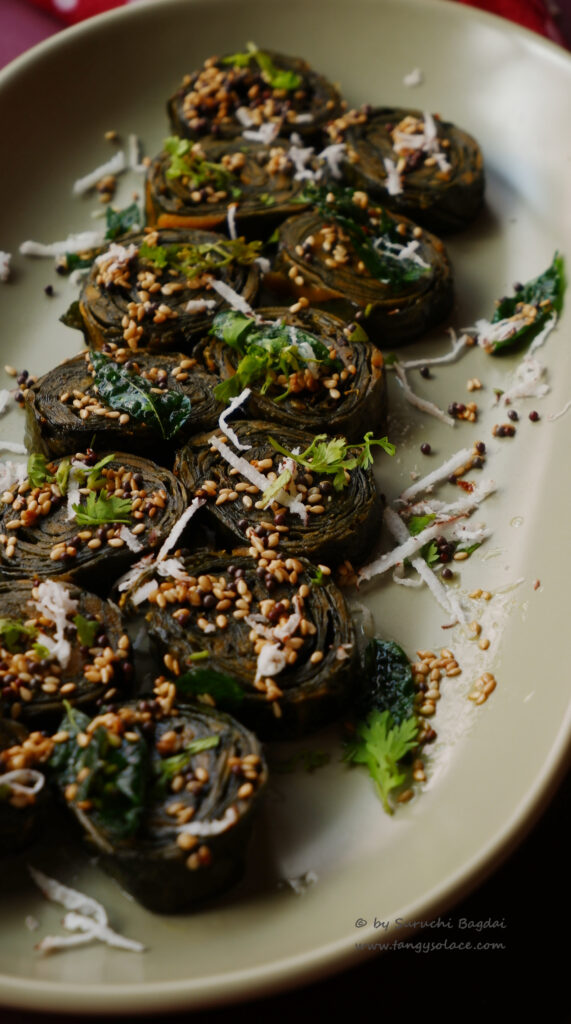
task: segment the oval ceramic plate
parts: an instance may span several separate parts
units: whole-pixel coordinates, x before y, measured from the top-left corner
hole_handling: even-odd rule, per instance
[[[426,590],[410,590],[387,581],[371,584],[357,596],[372,608],[378,634],[396,639],[412,656],[417,648],[452,648],[464,671],[445,683],[434,724],[439,736],[426,759],[427,781],[392,818],[385,815],[366,772],[340,764],[341,745],[335,731],[279,752],[284,761],[296,750],[330,749],[331,761],[318,771],[275,775],[255,837],[247,878],[228,897],[192,915],[155,917],[134,904],[77,848],[59,843],[57,829],[28,855],[34,866],[104,901],[114,927],[149,947],[140,955],[94,945],[42,959],[33,949],[37,937],[60,930],[60,909],[44,903],[21,864],[7,863],[2,871],[3,907],[1,1000],[12,1005],[81,1011],[151,1010],[225,1002],[315,978],[356,961],[355,944],[379,941],[373,921],[417,920],[435,915],[480,877],[517,840],[553,784],[563,762],[568,734],[568,684],[560,668],[567,654],[567,618],[560,581],[569,578],[569,549],[564,539],[570,486],[560,454],[567,450],[569,414],[554,419],[570,399],[570,321],[566,315],[537,356],[546,369],[547,397],[517,402],[520,419],[513,439],[492,438],[492,429],[508,412],[496,400],[522,357],[494,359],[475,349],[454,365],[437,367],[430,382],[410,372],[416,391],[442,406],[467,399],[466,380],[480,377],[478,423],[447,427],[405,404],[396,380],[390,380],[390,433],[398,455],[379,464],[381,488],[391,500],[410,482],[411,473],[424,473],[478,438],[487,442],[489,456],[483,475],[496,481],[496,491],[473,517],[492,528],[492,537],[459,568],[452,585],[470,606],[491,646],[484,653],[467,627],[446,628],[446,616]],[[186,3],[167,2],[124,9],[64,33],[17,61],[0,76],[0,121],[3,133],[1,248],[15,253],[11,281],[1,287],[2,361],[38,373],[79,349],[79,338],[57,321],[76,293],[69,282],[55,276],[52,261],[24,259],[17,248],[25,238],[49,242],[90,225],[96,198],[73,199],[72,182],[112,154],[104,132],[136,133],[152,156],[168,132],[164,103],[183,75],[212,53],[236,52],[251,38],[261,47],[302,55],[339,84],[350,103],[409,105],[440,113],[475,135],[484,149],[488,179],[486,208],[476,225],[449,241],[458,299],[448,323],[457,329],[493,312],[494,299],[544,270],[569,237],[570,194],[568,133],[571,62],[563,51],[501,21],[446,2],[359,0],[202,0]],[[492,671],[499,685],[486,704],[477,707],[466,697],[480,672]],[[444,328],[406,351],[406,358],[447,352],[449,341]],[[21,438],[22,416],[17,410],[3,420],[3,437]],[[142,186],[133,174],[122,180],[119,206]],[[402,79],[417,67],[424,83],[408,89]],[[467,597],[478,587],[493,593],[489,602]],[[433,447],[428,460],[418,449],[425,440]],[[542,419],[532,424],[527,415],[536,405]]]

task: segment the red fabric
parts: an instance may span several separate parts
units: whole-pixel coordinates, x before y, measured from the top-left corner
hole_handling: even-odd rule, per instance
[[[503,17],[545,36],[563,46],[567,44],[549,12],[543,0],[459,0],[457,1]]]
[[[125,4],[128,0],[29,0],[36,6],[50,12],[67,25],[71,25],[96,15]]]
[[[459,0],[457,1],[501,16],[547,37],[563,46],[567,45],[566,40],[549,12],[547,0]],[[103,12],[123,5],[129,0],[28,0],[33,4],[49,12],[68,26]]]

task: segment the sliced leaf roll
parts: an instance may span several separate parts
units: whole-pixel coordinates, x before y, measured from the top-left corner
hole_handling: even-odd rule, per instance
[[[51,579],[40,581],[23,580],[0,584],[2,615],[0,619],[0,688],[5,716],[43,727],[62,714],[65,701],[77,706],[90,705],[105,695],[108,700],[123,694],[130,678],[130,643],[122,628],[121,616],[116,606],[74,586]]]
[[[12,720],[0,718],[0,856],[16,853],[28,846],[36,837],[41,830],[49,799],[42,767],[51,755],[53,748],[53,742],[40,732],[29,733],[25,726]]]
[[[263,738],[288,738],[307,732],[335,718],[346,704],[358,662],[353,627],[343,596],[331,581],[328,568],[316,569],[303,558],[283,557],[279,549],[279,531],[248,530],[251,556],[201,552],[187,558],[170,560],[155,577],[153,569],[142,575],[127,595],[127,615],[144,614],[149,634],[165,657],[165,663],[175,674],[178,693],[185,696],[206,694],[224,709],[228,707]],[[222,675],[228,686],[215,696],[211,692],[211,672],[218,686]],[[236,710],[236,686],[243,691]]]
[[[484,173],[482,153],[476,141],[460,128],[435,116],[416,110],[384,107],[373,110],[355,124],[348,116],[346,128],[344,117],[328,129],[335,139],[343,138],[351,158],[344,166],[347,179],[357,188],[365,190],[373,197],[395,211],[434,231],[444,232],[462,229],[477,215],[482,206],[484,191]]]
[[[182,911],[225,890],[242,872],[255,808],[268,774],[257,738],[228,716],[210,709],[173,704],[174,686],[161,679],[158,699],[109,708],[91,720],[83,713],[70,710],[60,725],[60,735],[68,734],[68,740],[58,744],[49,764],[62,794],[104,867],[146,908],[159,913]]]
[[[88,446],[107,449],[118,448],[146,455],[160,461],[171,459],[174,446],[182,444],[191,434],[216,425],[221,407],[212,394],[217,379],[202,369],[194,358],[178,353],[153,354],[142,351],[135,354],[124,348],[106,355],[99,352],[83,353],[68,360],[48,372],[35,384],[25,390],[28,447],[51,456],[61,456],[70,451],[82,451]]]
[[[109,343],[135,351],[141,349],[189,351],[196,337],[207,330],[216,312],[227,304],[217,287],[225,291],[229,288],[248,304],[253,300],[258,289],[259,271],[255,263],[261,243],[232,240],[211,232],[194,231],[154,230],[141,235],[129,236],[127,245],[114,242],[96,258],[89,276],[81,292],[79,308],[86,336],[91,347],[105,350]]]
[[[355,440],[360,439],[366,430],[383,431],[386,423],[386,384],[382,354],[369,340],[364,330],[355,324],[348,328],[336,316],[308,307],[295,313],[279,307],[257,309],[255,319],[233,311],[222,312],[215,317],[211,332],[212,338],[197,347],[195,354],[206,367],[222,379],[214,395],[226,403],[248,386],[252,392],[244,411],[253,417],[315,432],[338,433]]]
[[[288,135],[295,131],[305,138],[315,136],[326,122],[339,116],[344,106],[337,89],[322,76],[313,71],[304,60],[268,51],[261,51],[253,44],[249,44],[246,52],[206,59],[202,68],[187,75],[167,105],[173,133],[196,140],[206,135],[230,139],[250,131],[259,131],[265,124],[275,128],[275,134]]]
[[[40,454],[30,455],[27,481],[13,486],[0,496],[0,579],[42,578],[56,576],[88,585],[92,591],[108,593],[113,581],[136,559],[160,546],[186,507],[186,496],[180,483],[169,471],[135,455],[109,453],[102,458],[90,450],[85,453],[49,462]]]
[[[240,473],[236,474],[220,452],[210,444],[210,433],[195,438],[180,452],[175,469],[188,491],[209,499],[207,509],[217,525],[220,538],[232,546],[245,543],[251,529],[258,530],[264,535],[278,532],[280,549],[286,557],[301,553],[311,561],[333,564],[348,558],[354,564],[359,564],[373,548],[378,534],[382,508],[371,468],[364,469],[357,466],[342,476],[342,482],[336,487],[331,476],[325,472],[306,472],[291,461],[290,480],[283,483],[288,493],[295,495],[305,510],[305,520],[281,502],[279,492],[264,503],[260,490]],[[271,443],[272,434],[279,438],[280,448],[298,451],[307,450],[314,440],[313,435],[291,427],[275,429],[275,425],[259,421],[247,422],[232,422],[232,429],[242,445],[249,448],[243,454],[250,464],[279,479],[284,456]],[[221,437],[220,429],[215,435]]]
[[[163,228],[227,229],[228,222],[234,223],[237,234],[252,238],[267,238],[278,224],[287,217],[300,211],[299,197],[303,189],[303,181],[295,179],[296,165],[289,156],[290,142],[286,139],[277,139],[268,145],[241,140],[222,142],[207,140],[194,142],[174,136],[166,140],[164,151],[150,164],[146,186],[147,223]]]
[[[437,238],[410,221],[373,204],[364,191],[338,188],[334,190],[308,185],[305,193],[313,198],[314,209],[286,221],[279,230],[279,248],[277,268],[282,277],[272,282],[315,305],[328,304],[327,308],[352,317],[360,310],[369,338],[381,347],[397,345],[412,340],[439,322],[450,309],[453,297],[452,272],[443,243]]]

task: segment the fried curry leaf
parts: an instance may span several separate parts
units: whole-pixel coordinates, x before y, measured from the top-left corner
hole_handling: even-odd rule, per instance
[[[314,206],[326,220],[333,221],[347,233],[358,256],[372,276],[391,285],[399,285],[415,281],[431,272],[430,267],[419,258],[415,258],[413,248],[405,245],[403,236],[399,234],[397,222],[381,208],[372,223],[369,211],[354,202],[352,189],[330,186],[319,186],[309,182],[305,187],[303,195],[304,200]]]
[[[130,730],[130,739],[108,730],[101,724],[90,733],[85,731],[91,720],[82,713],[69,708],[59,730],[69,733],[69,739],[57,745],[49,763],[61,788],[74,785],[73,803],[88,801],[90,805],[90,817],[97,826],[102,825],[114,839],[122,839],[133,835],[138,831],[145,809],[148,772],[147,746],[144,738],[135,725]],[[76,741],[79,733],[90,737],[82,746]],[[132,740],[134,733],[138,735],[137,741]]]
[[[347,745],[343,760],[357,764],[365,764],[376,785],[386,813],[393,814],[393,808],[389,801],[390,793],[406,780],[406,771],[399,765],[403,758],[417,747],[418,724],[415,717],[406,718],[400,724],[396,723],[390,711],[374,710],[366,721],[358,724],[356,739]]]
[[[242,701],[244,696],[243,689],[232,676],[209,668],[194,668],[175,679],[177,692],[185,696],[196,696],[207,693],[217,703],[221,701],[225,702],[238,703]]]
[[[89,356],[95,372],[94,381],[95,387],[101,399],[112,409],[126,413],[136,421],[157,429],[165,440],[171,439],[187,421],[191,411],[191,403],[189,397],[181,392],[170,390],[165,390],[158,393],[150,381],[138,374],[114,362],[99,352],[92,352]]]
[[[395,722],[399,725],[406,719],[413,715],[415,690],[411,665],[406,654],[399,645],[392,641],[372,639],[366,647],[364,659],[364,674],[366,681],[366,689],[358,711],[364,717],[373,709],[381,711],[389,711]]]
[[[551,264],[544,273],[517,288],[513,296],[502,298],[498,303],[491,322],[502,327],[501,335],[493,336],[483,345],[490,354],[501,353],[523,342],[529,342],[540,333],[550,320],[555,318],[561,313],[566,284],[564,259],[557,251]]]
[[[107,229],[105,235],[106,240],[113,240],[122,235],[126,234],[134,228],[141,226],[141,215],[138,203],[134,202],[123,209],[118,209],[108,206],[106,210],[106,219]]]

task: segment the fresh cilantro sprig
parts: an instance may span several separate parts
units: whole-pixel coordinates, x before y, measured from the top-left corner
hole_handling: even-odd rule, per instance
[[[393,810],[389,798],[391,792],[406,780],[406,771],[399,765],[403,758],[417,747],[418,723],[415,717],[410,717],[397,724],[390,711],[373,710],[366,722],[359,723],[355,740],[348,744],[344,756],[345,761],[365,765],[376,784],[383,805],[387,813],[392,814]]]
[[[317,209],[324,219],[335,222],[344,230],[349,237],[357,255],[371,275],[381,281],[396,286],[401,286],[418,280],[431,272],[431,268],[424,263],[409,257],[400,256],[405,239],[397,230],[400,222],[389,216],[384,209],[375,210],[374,218],[377,223],[372,223],[370,211],[353,202],[354,189],[329,185],[325,187],[308,181],[303,192],[303,199]]]
[[[212,735],[198,738],[188,744],[183,750],[178,753],[166,758],[162,758],[155,762],[155,768],[159,777],[162,782],[167,782],[171,780],[180,773],[185,771],[189,766],[193,758],[197,753],[217,747],[220,742],[220,735]]]
[[[324,434],[317,435],[305,451],[298,454],[291,452],[270,436],[269,441],[275,450],[313,473],[332,475],[334,489],[341,491],[348,483],[346,474],[356,468],[367,468],[373,464],[373,446],[381,447],[388,455],[394,455],[396,448],[386,437],[374,440],[372,432],[367,432],[361,444],[349,443],[344,437],[330,439]],[[289,480],[293,476],[290,471]],[[289,471],[285,470],[283,475]]]
[[[289,91],[297,89],[302,83],[301,75],[289,70],[277,68],[270,56],[266,53],[258,49],[255,43],[248,42],[246,52],[232,54],[222,59],[222,63],[244,68],[249,67],[252,60],[256,61],[264,79],[272,88]]]
[[[71,460],[68,458],[62,460],[56,468],[54,468],[54,463],[47,460],[43,454],[39,453],[32,453],[28,459],[27,467],[28,479],[32,487],[42,487],[45,483],[49,484],[56,483],[63,497],[66,493],[69,474],[71,466]]]
[[[242,194],[242,190],[236,185],[236,176],[226,167],[222,164],[207,160],[195,143],[188,139],[181,138],[177,136],[169,136],[164,142],[164,150],[168,153],[170,158],[166,178],[170,180],[176,180],[180,178],[187,178],[189,187],[196,189],[208,184],[219,190],[231,191],[233,197],[237,198]]]
[[[139,246],[139,258],[158,269],[170,268],[190,280],[203,273],[217,271],[235,262],[244,266],[253,264],[260,254],[260,250],[263,243],[259,241],[246,242],[243,238],[233,239],[221,238],[215,242],[196,244],[149,245],[146,241]]]
[[[265,394],[274,385],[278,376],[295,373],[311,364],[326,366],[332,372],[339,362],[331,359],[328,348],[319,338],[300,328],[279,322],[259,324],[253,318],[234,311],[224,311],[217,314],[213,322],[211,333],[242,355],[234,375],[216,386],[214,394],[219,401],[227,402],[240,393],[246,386],[259,385],[261,394]],[[280,401],[290,393],[287,389],[273,400]]]
[[[3,616],[0,620],[0,641],[5,649],[11,653],[19,652],[25,649],[31,639],[36,636],[38,631],[35,627],[27,625],[21,620]]]
[[[81,526],[97,526],[108,523],[129,523],[132,505],[130,500],[117,497],[113,495],[109,496],[107,491],[103,490],[97,494],[92,491],[89,494],[85,505],[77,504],[72,505],[77,524]]]
[[[88,619],[79,613],[74,617],[73,621],[77,631],[77,636],[80,644],[85,647],[89,648],[93,646],[95,639],[100,628],[100,624],[97,620]]]
[[[187,421],[191,411],[191,403],[189,397],[180,392],[172,390],[165,390],[160,393],[153,389],[152,383],[140,375],[113,361],[100,352],[90,352],[90,360],[94,370],[94,380],[95,388],[101,399],[112,409],[127,413],[137,422],[143,423],[157,430],[165,440],[171,439]]]

